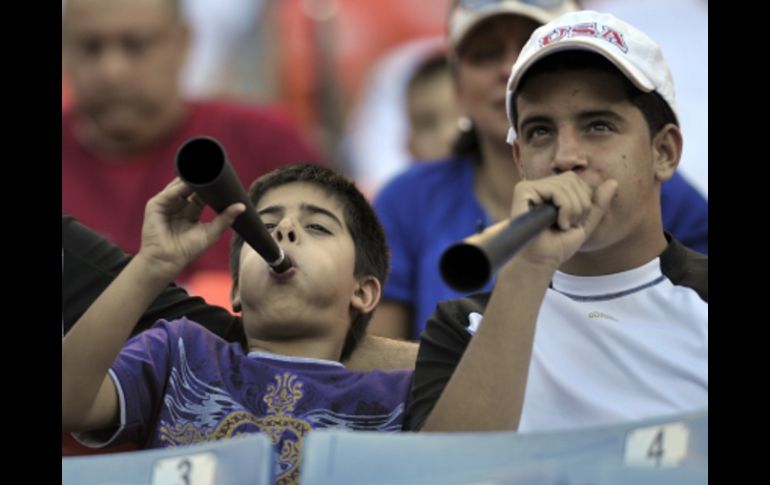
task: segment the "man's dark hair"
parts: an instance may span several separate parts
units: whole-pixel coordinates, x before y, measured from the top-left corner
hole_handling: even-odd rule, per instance
[[[614,76],[622,82],[628,100],[641,111],[647,123],[651,138],[668,123],[678,124],[676,117],[671,108],[658,92],[646,93],[637,88],[615,65],[601,55],[589,51],[571,50],[552,54],[537,62],[523,75],[517,88],[516,95],[511,98],[511,105],[512,123],[515,128],[518,123],[518,116],[516,100],[528,81],[537,76],[547,73],[576,70],[591,69],[607,73]]]
[[[371,205],[351,181],[334,171],[322,166],[311,164],[295,164],[275,169],[254,181],[248,191],[249,199],[255,206],[268,190],[290,183],[305,182],[318,186],[341,202],[346,226],[351,235],[355,249],[354,277],[375,276],[384,287],[389,267],[390,254],[383,229]],[[366,328],[373,314],[367,313],[354,316],[341,353],[340,360],[347,359],[365,334]],[[240,255],[244,240],[236,232],[232,240],[230,258],[230,266],[234,284],[238,282]]]

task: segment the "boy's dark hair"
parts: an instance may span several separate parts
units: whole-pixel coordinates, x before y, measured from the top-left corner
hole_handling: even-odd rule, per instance
[[[354,273],[355,277],[375,276],[384,287],[389,267],[390,254],[383,229],[371,205],[351,181],[331,169],[317,165],[306,163],[286,166],[276,169],[260,177],[251,184],[248,193],[250,201],[256,206],[258,202],[268,190],[287,184],[297,182],[305,182],[318,186],[333,196],[341,203],[346,226],[351,235],[355,249],[355,258]],[[363,337],[373,312],[354,316],[341,353],[340,360],[347,359]],[[235,232],[231,243],[230,264],[233,282],[237,283],[239,275],[239,266],[241,250],[244,240]]]
[[[612,75],[622,82],[628,100],[641,111],[647,123],[651,138],[667,124],[672,123],[678,126],[677,118],[668,104],[659,93],[655,92],[646,93],[637,88],[617,67],[604,57],[594,52],[577,50],[570,50],[552,54],[537,62],[522,76],[517,89],[516,95],[511,98],[511,105],[512,123],[515,128],[518,123],[518,116],[516,100],[528,81],[541,74],[565,71],[588,69],[598,70]]]

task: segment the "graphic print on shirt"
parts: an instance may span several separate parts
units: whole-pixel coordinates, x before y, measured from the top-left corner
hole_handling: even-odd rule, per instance
[[[222,440],[245,434],[260,432],[267,434],[278,449],[277,465],[278,475],[276,481],[278,485],[298,483],[303,440],[308,431],[317,428],[342,428],[354,430],[381,431],[397,431],[401,429],[400,419],[406,407],[402,402],[389,413],[375,414],[345,414],[322,408],[317,408],[301,414],[294,413],[303,398],[313,400],[312,396],[306,396],[305,384],[300,376],[288,371],[276,372],[273,377],[274,382],[267,385],[261,399],[265,407],[257,406],[250,410],[235,400],[226,390],[207,383],[195,375],[190,368],[182,339],[178,339],[179,363],[172,368],[163,404],[171,417],[171,421],[161,418],[159,424],[159,440],[170,446],[181,446],[201,442]]]

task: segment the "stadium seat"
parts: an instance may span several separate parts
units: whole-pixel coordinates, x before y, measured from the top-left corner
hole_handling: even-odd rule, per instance
[[[130,484],[165,485],[184,483],[195,485],[273,485],[275,468],[275,449],[269,438],[263,434],[251,434],[220,441],[196,444],[190,446],[155,449],[105,455],[62,458],[62,485],[93,485],[97,484],[126,485]]]
[[[625,484],[685,485],[707,483],[708,467],[708,412],[704,411],[614,425],[566,431],[519,434],[514,432],[462,433],[388,434],[331,430],[312,431],[306,439],[301,485],[332,485],[352,483],[369,484],[459,484],[463,483],[526,484]]]

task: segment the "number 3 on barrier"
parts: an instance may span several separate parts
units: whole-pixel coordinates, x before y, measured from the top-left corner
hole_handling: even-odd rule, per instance
[[[216,465],[216,458],[214,454],[207,452],[161,459],[154,463],[151,485],[214,485]]]
[[[636,429],[630,432],[626,439],[624,463],[630,467],[675,467],[687,454],[689,435],[689,430],[682,422]]]

